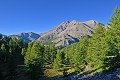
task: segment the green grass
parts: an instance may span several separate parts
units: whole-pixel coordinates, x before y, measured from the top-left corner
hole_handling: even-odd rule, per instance
[[[46,69],[44,72],[44,74],[45,76],[50,77],[61,76],[62,74],[62,72],[59,72],[53,69]]]
[[[63,72],[62,71],[58,71],[52,68],[48,67],[47,66],[44,72],[44,76],[46,76],[50,78],[53,77],[62,77],[63,76]],[[74,72],[75,71],[74,68],[69,67],[65,67],[69,70],[67,70],[68,75]]]

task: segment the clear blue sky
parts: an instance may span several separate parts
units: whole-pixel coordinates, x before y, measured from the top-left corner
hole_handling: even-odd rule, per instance
[[[0,33],[6,34],[8,35],[13,34],[17,34],[23,32],[33,32],[40,33],[45,32],[55,27],[59,24],[63,22],[63,21],[70,20],[86,21],[89,20],[96,20],[105,24],[107,24],[112,14],[115,7],[118,6],[120,7],[120,0],[0,0]]]

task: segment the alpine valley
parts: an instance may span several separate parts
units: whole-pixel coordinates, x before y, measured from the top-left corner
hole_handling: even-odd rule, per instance
[[[85,22],[81,22],[74,20],[70,21],[66,21],[57,26],[53,29],[47,32],[39,34],[32,32],[26,32],[15,35],[11,35],[7,36],[2,34],[0,34],[0,80],[120,80],[120,8],[116,7],[108,25],[106,26],[99,22],[94,20],[90,20]]]

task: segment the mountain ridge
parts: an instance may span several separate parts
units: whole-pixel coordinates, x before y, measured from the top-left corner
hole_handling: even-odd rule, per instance
[[[73,21],[65,21],[60,24],[54,28],[52,29],[47,32],[40,34],[39,34],[32,32],[23,32],[19,34],[13,35],[9,35],[10,37],[15,38],[21,38],[27,41],[27,42],[34,41],[45,42],[45,44],[47,40],[49,43],[53,43],[57,46],[61,46],[63,47],[79,41],[85,36],[92,36],[92,34],[97,27],[99,23],[100,25],[101,23],[95,20],[91,20],[83,22],[80,22],[76,20],[71,20]]]
[[[12,38],[21,38],[27,41],[28,42],[32,41],[36,41],[40,36],[39,34],[32,32],[24,32],[19,34],[13,35],[8,35]]]

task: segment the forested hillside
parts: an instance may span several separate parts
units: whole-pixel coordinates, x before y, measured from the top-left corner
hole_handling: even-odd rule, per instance
[[[5,36],[0,35],[0,80],[40,80],[53,79],[57,77],[59,80],[59,77],[67,77],[68,75],[75,74],[91,74],[97,72],[104,73],[112,71],[114,71],[118,68],[120,68],[120,8],[117,7],[114,11],[113,15],[112,16],[108,25],[111,26],[106,29],[102,24],[99,24],[94,33],[93,33],[91,39],[88,35],[84,36],[84,38],[80,40],[80,42],[75,43],[60,50],[53,44],[51,44],[47,45],[41,42],[31,42],[27,43],[27,42],[21,39],[12,38]]]

